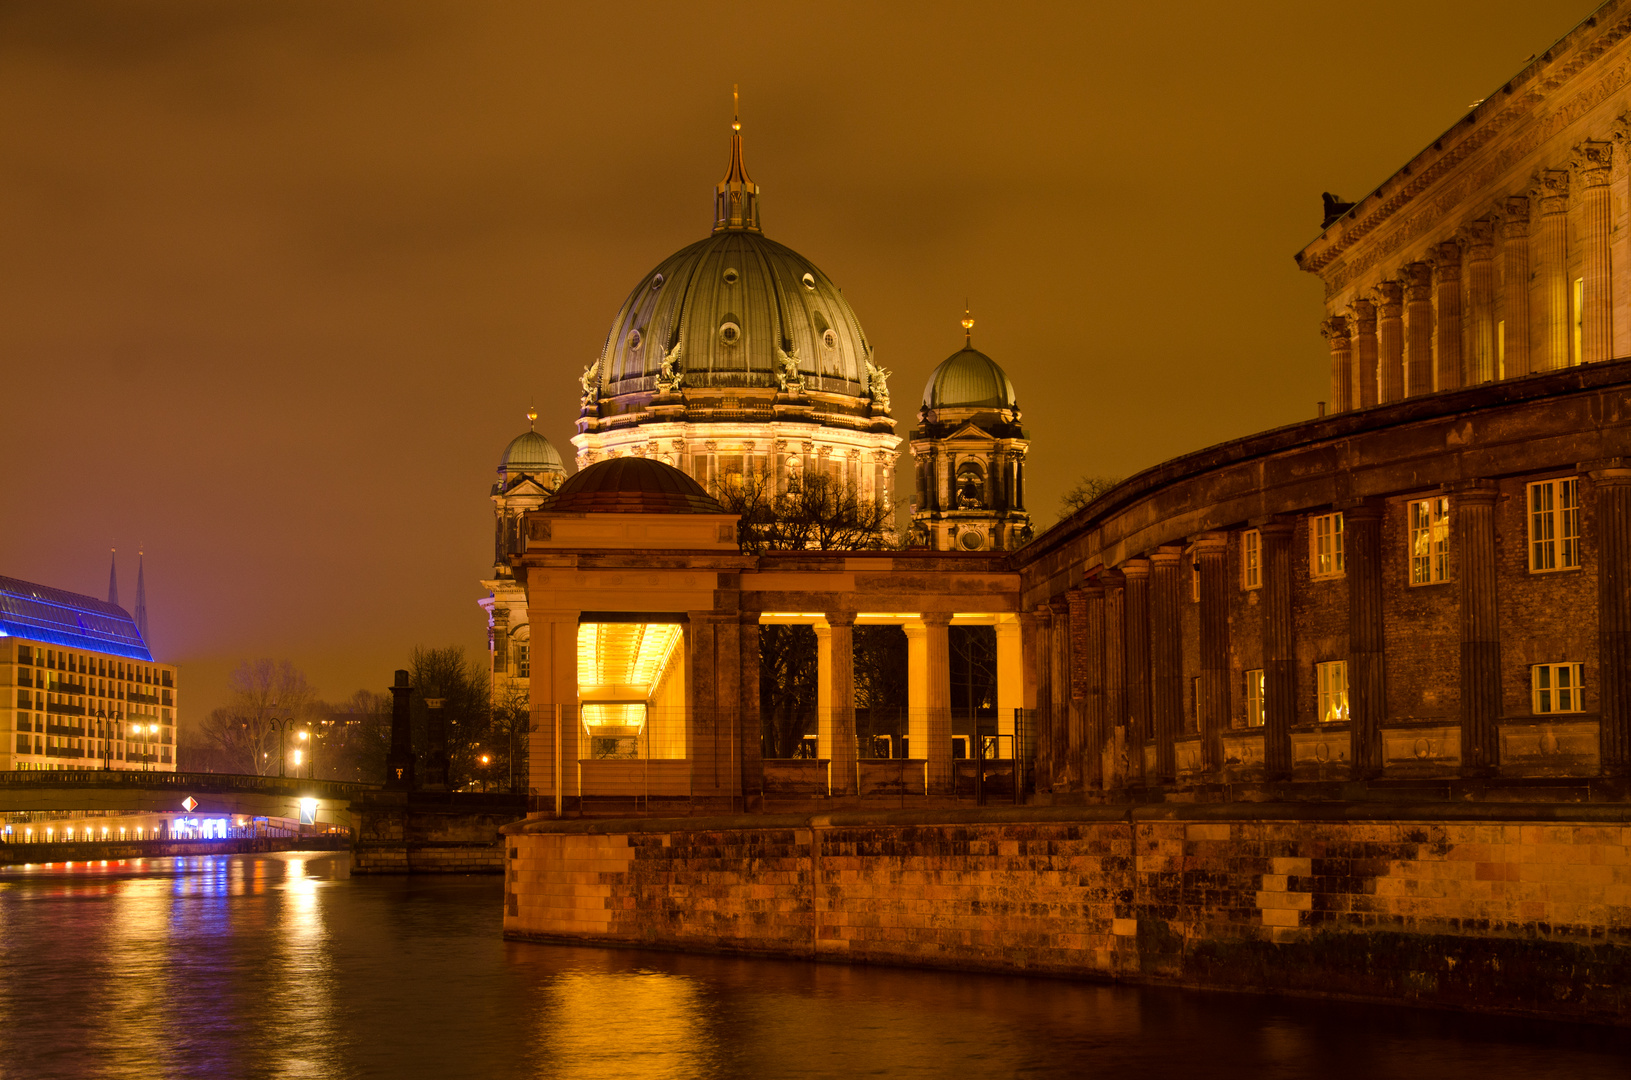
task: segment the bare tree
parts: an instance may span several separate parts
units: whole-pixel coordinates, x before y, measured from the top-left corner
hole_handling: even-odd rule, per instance
[[[778,489],[775,477],[761,470],[728,474],[712,491],[728,512],[739,515],[738,538],[743,550],[752,554],[772,550],[874,550],[894,547],[898,545],[894,509],[885,499],[864,497],[852,481],[840,480],[821,472],[807,471],[792,478],[785,490]]]
[[[427,745],[428,710],[424,704],[425,697],[443,699],[442,713],[446,725],[450,788],[463,787],[477,776],[482,753],[492,757],[490,678],[484,663],[467,655],[462,645],[432,648],[415,646],[409,661],[410,680],[415,689],[413,701],[414,743],[422,751]]]
[[[298,721],[311,721],[317,696],[302,672],[287,660],[262,659],[241,661],[229,677],[229,703],[212,711],[202,726],[205,740],[223,753],[233,769],[265,776],[275,771],[280,763],[279,731],[272,720],[293,717]]]
[[[1060,517],[1067,517],[1096,499],[1121,482],[1122,478],[1099,475],[1085,475],[1060,498]]]
[[[389,752],[393,706],[391,696],[359,689],[350,698],[338,705],[329,707],[322,756],[318,759],[321,770],[338,779],[380,784],[385,778],[386,757]]]

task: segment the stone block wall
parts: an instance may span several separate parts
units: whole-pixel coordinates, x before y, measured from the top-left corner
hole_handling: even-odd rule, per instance
[[[535,821],[508,827],[505,933],[509,938],[768,954],[829,960],[1068,975],[1344,996],[1623,1022],[1631,1011],[1631,812],[1578,807],[1573,818],[1545,808],[1449,819],[1443,807],[1409,816],[1332,804],[1314,821],[1275,807],[1070,808],[928,813],[587,823]]]

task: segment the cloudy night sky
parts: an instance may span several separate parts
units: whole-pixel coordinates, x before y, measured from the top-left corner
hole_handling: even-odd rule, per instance
[[[1291,259],[1320,230],[1320,192],[1365,195],[1592,10],[1595,0],[1224,4],[853,4],[167,3],[0,3],[0,574],[103,596],[111,546],[120,549],[121,599],[133,603],[137,545],[145,546],[153,652],[180,667],[184,725],[223,702],[227,672],[241,657],[291,658],[330,701],[384,686],[415,644],[486,648],[478,580],[490,570],[493,468],[535,400],[541,429],[569,460],[579,372],[596,357],[622,300],[665,256],[709,233],[713,187],[727,164],[731,84],[740,84],[747,167],[761,187],[765,234],[809,257],[843,287],[891,381],[902,436],[931,367],[960,347],[964,298],[977,318],[973,341],[1010,372],[1032,437],[1029,501],[1041,527],[1053,523],[1059,496],[1081,474],[1127,475],[1179,453],[1313,415],[1329,384],[1320,283]]]

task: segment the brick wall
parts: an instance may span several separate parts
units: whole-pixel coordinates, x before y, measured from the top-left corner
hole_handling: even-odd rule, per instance
[[[508,827],[505,928],[507,938],[621,944],[1001,971],[1020,971],[1374,998],[1625,1022],[1631,1006],[1631,812],[1578,807],[1575,821],[1543,807],[1493,820],[1447,819],[1440,808],[1386,819],[1351,805],[1328,807],[1329,820],[1297,820],[1273,807],[1035,809],[938,815],[910,814],[587,823],[538,821]]]

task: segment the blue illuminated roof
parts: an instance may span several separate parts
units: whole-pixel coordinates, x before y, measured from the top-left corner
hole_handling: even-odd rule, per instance
[[[131,616],[122,607],[88,596],[0,576],[0,637],[7,636],[149,662],[153,659]]]

